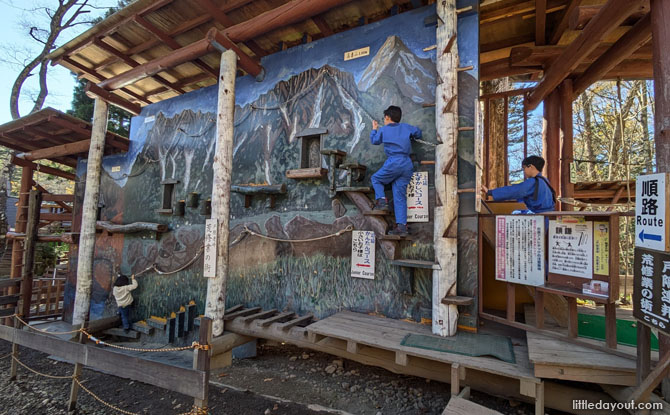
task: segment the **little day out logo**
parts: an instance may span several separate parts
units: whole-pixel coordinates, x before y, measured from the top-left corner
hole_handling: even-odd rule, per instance
[[[662,251],[667,251],[668,245],[667,226],[669,209],[667,207],[667,186],[668,182],[666,173],[658,173],[660,174],[643,175],[638,177],[636,184],[635,235],[635,246],[642,247]]]

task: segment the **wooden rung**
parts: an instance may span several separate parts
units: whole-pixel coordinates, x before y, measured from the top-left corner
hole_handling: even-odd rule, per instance
[[[458,127],[458,131],[474,131],[474,127],[468,126],[464,126],[466,127]]]
[[[456,8],[456,13],[457,15],[463,13],[473,10],[473,8],[472,6],[468,6],[463,8],[457,9]]]
[[[252,308],[246,309],[234,312],[227,315],[224,314],[224,320],[226,321],[235,319],[236,317],[245,316],[259,312],[261,309],[261,307],[254,307]]]
[[[259,320],[258,322],[261,327],[267,327],[273,324],[273,323],[280,322],[283,320],[293,317],[295,314],[292,312],[284,312],[277,315],[263,320]]]
[[[382,235],[377,237],[377,239],[381,240],[396,241],[407,240],[411,240],[413,239],[411,235],[406,236],[394,235]]]
[[[311,313],[304,316],[288,321],[289,322],[279,324],[278,326],[281,330],[286,331],[297,325],[311,321],[313,318],[313,313],[312,315]]]
[[[391,212],[388,210],[369,210],[371,211],[363,212],[364,216],[387,216],[391,215]]]
[[[473,297],[459,296],[447,296],[441,300],[442,304],[451,305],[457,305],[459,306],[470,305],[473,303],[474,299]]]
[[[457,72],[469,71],[470,70],[474,69],[474,66],[470,65],[472,66],[462,67],[457,68]]]
[[[435,45],[432,45],[422,49],[424,50],[422,51],[427,52],[433,50],[437,48],[437,47],[436,43]]]
[[[273,309],[265,311],[264,311],[246,316],[240,318],[240,321],[245,324],[249,324],[252,321],[256,319],[261,319],[265,318],[270,317],[277,313],[277,309]]]
[[[391,264],[402,267],[415,268],[432,269],[437,270],[441,270],[440,265],[431,261],[403,259],[390,261]]]
[[[420,160],[420,165],[434,165],[437,163],[433,160],[422,160],[421,162]]]
[[[229,308],[224,311],[224,315],[226,315],[240,310],[244,308],[245,307],[241,304],[238,304]]]

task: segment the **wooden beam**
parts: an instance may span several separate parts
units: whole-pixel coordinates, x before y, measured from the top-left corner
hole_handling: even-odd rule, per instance
[[[651,372],[644,380],[630,395],[628,401],[637,403],[646,402],[649,398],[653,390],[667,375],[670,371],[670,354],[668,354],[662,358]]]
[[[196,0],[197,3],[202,7],[219,23],[225,27],[230,27],[235,25],[235,22],[231,19],[220,9],[210,0]],[[261,57],[267,55],[267,52],[260,47],[255,41],[250,39],[244,43],[256,56]]]
[[[535,0],[535,44],[540,47],[546,43],[546,14],[547,0]]]
[[[651,39],[651,15],[649,13],[637,23],[612,46],[591,65],[588,69],[575,80],[573,93],[577,96],[587,89],[590,85],[604,77],[608,73]]]
[[[24,160],[19,158],[12,154],[10,161],[12,164],[23,167],[29,167],[35,171],[60,177],[73,181],[76,180],[76,175],[72,173],[67,172],[51,167],[31,162],[32,161]]]
[[[509,59],[507,58],[502,59],[486,63],[480,65],[480,80],[484,81],[501,78],[515,76],[524,75],[542,72],[542,68],[538,66],[510,66]]]
[[[230,40],[228,36],[214,28],[212,28],[207,34],[206,38],[212,47],[222,53],[228,50],[233,50],[236,54],[239,60],[239,66],[245,71],[255,77],[259,78],[264,76],[264,70],[258,62],[250,57],[239,48],[235,43]]]
[[[574,184],[570,182],[570,166],[574,159],[573,140],[573,112],[572,107],[574,94],[573,89],[572,80],[566,78],[563,82],[560,88],[560,102],[562,139],[560,165],[560,182],[561,184],[560,193],[563,198],[572,198],[574,195]],[[573,210],[570,205],[561,203],[561,210]]]
[[[326,37],[330,36],[334,34],[334,32],[323,17],[321,16],[313,16],[311,19],[312,21],[317,27],[323,36]]]
[[[654,138],[656,153],[657,172],[670,172],[670,48],[670,28],[668,24],[670,17],[670,4],[665,0],[651,0],[652,44],[654,56],[653,61],[655,110],[654,115]]]
[[[566,50],[567,46],[547,45],[538,47],[522,46],[512,48],[509,55],[509,62],[510,66],[515,66],[530,67],[534,66],[547,67],[559,56]],[[628,57],[631,59],[642,59],[651,60],[652,55],[651,44],[646,44],[635,51]],[[583,62],[592,63],[609,50],[612,45],[600,45]]]
[[[90,139],[89,139],[41,149],[19,154],[16,157],[31,161],[43,159],[51,159],[58,157],[73,155],[87,152],[90,145]]]
[[[626,18],[643,6],[644,0],[609,0],[596,16],[591,20],[584,30],[572,44],[547,70],[543,79],[530,95],[526,102],[528,111],[535,109],[543,99],[560,84],[598,45],[605,36],[620,25]]]
[[[224,33],[233,41],[244,41],[255,38],[269,32],[307,19],[325,12],[331,9],[351,2],[353,0],[293,0],[274,9],[270,10],[244,22],[238,24],[224,30]]]
[[[97,97],[101,99],[110,104],[114,105],[131,113],[135,115],[139,115],[141,111],[141,106],[132,103],[115,94],[109,92],[105,90],[90,82],[88,82],[85,88],[85,93],[89,98],[93,98]]]
[[[33,181],[33,186],[42,193],[42,201],[53,201],[68,212],[72,213],[73,207],[65,203],[65,202],[69,200],[58,200],[60,199],[52,200],[48,197],[53,196],[42,186],[40,184]],[[72,197],[71,198],[70,202],[74,203],[74,195],[57,195],[61,197],[66,196]]]
[[[134,21],[166,44],[168,46],[175,51],[181,49],[181,45],[178,43],[171,37],[166,34],[141,16],[135,16]],[[216,76],[216,70],[211,67],[199,59],[194,59],[193,65],[208,73],[213,76]]]
[[[553,32],[549,42],[551,44],[557,44],[568,27],[569,18],[573,10],[581,4],[582,0],[569,0],[569,2]]]
[[[483,7],[480,13],[480,25],[482,25],[494,23],[500,20],[514,17],[522,15],[525,17],[534,15],[536,8],[536,0],[528,0],[510,5],[501,7]],[[547,9],[554,11],[562,10],[565,6],[562,2],[554,0],[550,0]]]
[[[600,12],[604,5],[586,5],[584,6],[580,6],[573,8],[568,19],[568,28],[571,30],[580,30],[586,27],[587,24]],[[636,11],[626,18],[623,22],[631,25],[635,23],[649,12],[649,1],[646,0],[640,9]]]

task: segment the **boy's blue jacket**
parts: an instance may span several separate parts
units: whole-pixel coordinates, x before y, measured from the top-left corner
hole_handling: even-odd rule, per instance
[[[400,156],[409,157],[411,150],[411,145],[410,141],[422,138],[422,131],[417,127],[403,123],[391,123],[376,130],[372,130],[370,134],[370,140],[372,145],[378,145],[383,143],[385,154],[389,157]]]
[[[555,205],[552,192],[549,186],[539,173],[537,179],[532,177],[525,180],[521,183],[489,190],[494,201],[501,201],[516,200],[525,203],[526,207],[534,213],[541,213],[555,210]],[[537,199],[534,198],[536,185],[539,186],[537,195]]]

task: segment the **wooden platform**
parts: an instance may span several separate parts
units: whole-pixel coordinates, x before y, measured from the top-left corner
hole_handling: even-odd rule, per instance
[[[529,359],[534,366],[534,373],[536,377],[615,385],[632,386],[636,384],[636,363],[634,358],[629,359],[586,347],[562,341],[536,333],[526,332],[527,339]],[[526,323],[535,325],[535,314],[533,306],[526,306],[525,311]],[[545,321],[545,328],[555,331],[568,331],[558,327],[548,314]],[[631,356],[635,357],[635,348],[619,345],[617,350],[630,351]]]

